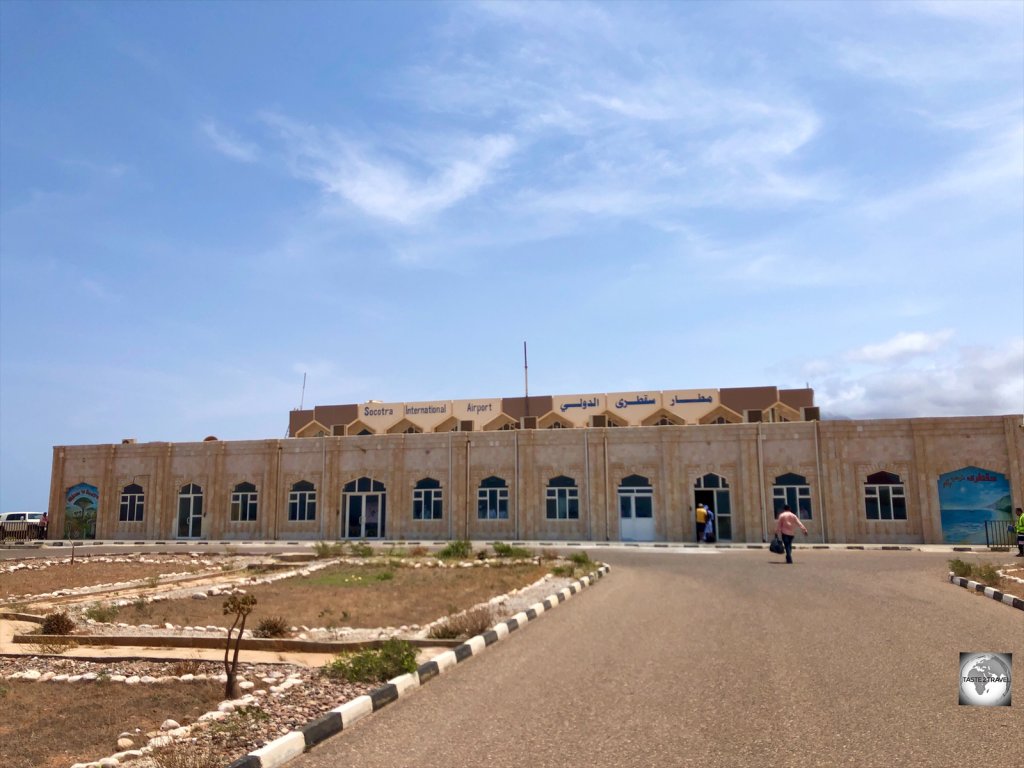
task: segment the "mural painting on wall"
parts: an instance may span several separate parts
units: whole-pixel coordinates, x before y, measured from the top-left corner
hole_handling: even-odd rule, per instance
[[[98,504],[98,487],[85,483],[81,483],[67,489],[66,496],[64,531],[64,538],[85,539],[95,539],[96,533],[96,520]]]
[[[1003,520],[1008,522],[1011,518],[1011,500],[1008,480],[1005,475],[976,467],[970,466],[938,476],[938,486],[942,529],[944,543],[982,544],[986,543],[985,520]]]

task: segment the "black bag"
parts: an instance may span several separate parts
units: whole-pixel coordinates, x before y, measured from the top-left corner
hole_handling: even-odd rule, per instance
[[[785,548],[784,544],[777,534],[775,536],[769,546],[770,552],[777,554],[782,554],[785,552]]]

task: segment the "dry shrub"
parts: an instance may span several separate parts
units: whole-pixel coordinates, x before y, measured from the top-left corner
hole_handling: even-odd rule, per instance
[[[261,618],[253,632],[253,636],[257,638],[269,638],[286,637],[290,631],[290,624],[284,617],[276,616]]]
[[[45,616],[41,629],[42,634],[49,635],[69,635],[75,630],[75,621],[66,613],[62,611],[51,613]]]
[[[200,673],[203,668],[203,662],[200,660],[179,660],[170,665],[167,675],[177,677],[181,677],[188,674],[195,675]]]
[[[429,554],[429,550],[425,547],[421,546],[414,546],[409,552],[409,556],[415,558],[419,557],[423,557]]]
[[[467,611],[449,616],[432,626],[429,633],[429,637],[437,639],[457,639],[471,637],[482,633],[490,629],[494,622],[494,610],[489,606],[479,606]]]
[[[152,753],[151,758],[156,768],[223,768],[224,758],[219,756],[207,745],[192,741],[174,742],[167,747],[156,750]]]

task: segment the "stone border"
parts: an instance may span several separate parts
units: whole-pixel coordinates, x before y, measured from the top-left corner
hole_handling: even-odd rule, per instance
[[[949,581],[956,585],[979,593],[1017,609],[1024,610],[1024,601],[1020,598],[1002,592],[996,589],[974,581],[969,580],[964,577],[958,577],[953,572],[949,572]]]
[[[230,764],[227,768],[278,768],[322,741],[341,732],[359,720],[416,689],[465,660],[481,653],[488,647],[594,583],[610,571],[609,566],[603,565],[596,571],[495,626],[482,634],[474,636],[453,649],[443,652],[433,659],[419,666],[417,671],[394,678],[368,694],[357,697],[323,715],[297,730],[280,737]]]

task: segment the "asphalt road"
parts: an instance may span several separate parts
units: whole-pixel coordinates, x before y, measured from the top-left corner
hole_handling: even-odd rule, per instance
[[[611,551],[599,553],[614,569],[608,578],[485,651],[290,763],[289,768],[514,767],[731,766],[956,766],[974,764],[1020,765],[1024,686],[1019,683],[1015,707],[967,708],[956,703],[960,651],[1009,651],[1017,657],[1017,677],[1024,681],[1024,613],[949,584],[945,579],[947,553],[797,550],[795,566],[787,566],[765,551],[740,551],[698,556],[679,551],[661,553]],[[990,562],[1006,556],[981,556]]]

